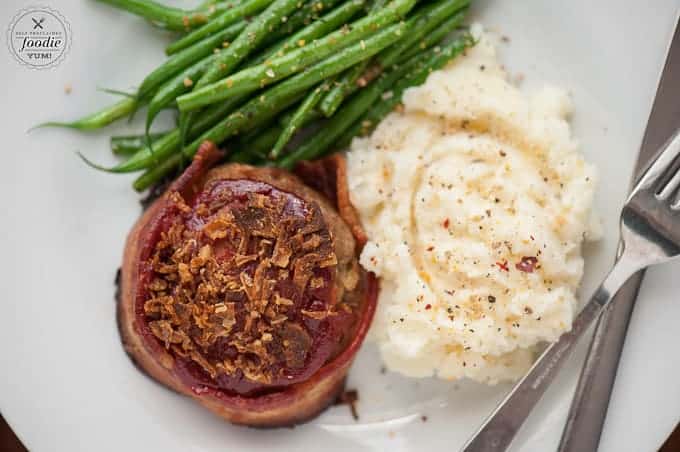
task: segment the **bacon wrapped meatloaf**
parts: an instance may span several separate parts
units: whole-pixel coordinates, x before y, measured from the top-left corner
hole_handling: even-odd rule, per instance
[[[285,426],[305,421],[327,407],[342,389],[346,373],[368,329],[376,304],[377,281],[358,266],[357,253],[365,240],[347,196],[342,157],[302,166],[299,177],[279,169],[230,164],[209,168],[221,155],[214,145],[205,143],[186,172],[143,214],[128,236],[123,262],[118,317],[124,347],[135,363],[153,379],[192,398],[231,422],[253,426]]]

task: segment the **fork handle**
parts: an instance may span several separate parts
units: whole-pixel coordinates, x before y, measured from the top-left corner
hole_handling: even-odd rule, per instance
[[[521,379],[463,448],[463,452],[498,452],[507,450],[518,430],[547,389],[564,363],[570,355],[578,341],[611,301],[613,296],[635,271],[623,256],[616,264],[585,306],[573,321],[571,330],[561,335],[558,340],[547,347],[525,376]]]

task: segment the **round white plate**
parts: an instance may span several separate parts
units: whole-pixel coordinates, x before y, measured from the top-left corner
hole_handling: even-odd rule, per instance
[[[129,89],[163,59],[162,49],[168,34],[148,27],[143,21],[91,0],[44,0],[70,22],[74,42],[63,62],[55,68],[37,71],[20,65],[10,54],[2,34],[0,75],[3,141],[0,183],[3,195],[1,249],[0,376],[0,410],[28,447],[35,451],[170,451],[371,450],[457,450],[510,387],[411,379],[381,373],[378,355],[367,343],[352,370],[348,386],[359,389],[359,422],[352,420],[347,407],[333,407],[313,422],[295,429],[255,430],[228,425],[187,399],[167,391],[140,374],[122,352],[114,320],[113,281],[127,231],[140,212],[138,197],[129,187],[132,177],[101,174],[85,166],[74,154],[77,149],[98,162],[113,163],[108,148],[109,134],[140,130],[140,124],[121,124],[99,133],[84,134],[60,130],[26,131],[43,120],[73,118],[107,104],[112,98],[97,87]],[[472,17],[510,39],[501,49],[502,58],[513,75],[523,75],[527,91],[544,81],[569,87],[575,102],[574,130],[588,159],[599,166],[601,179],[596,203],[607,232],[602,242],[586,250],[587,264],[583,293],[588,295],[613,258],[617,239],[617,217],[627,186],[679,6],[678,0],[657,0],[652,7],[636,1],[477,1]],[[601,448],[606,451],[654,451],[679,419],[680,363],[676,358],[676,345],[680,339],[680,305],[673,298],[680,283],[672,275],[678,264],[650,272],[633,320]],[[552,451],[557,443],[580,364],[581,350],[544,400],[513,446],[517,451]],[[22,0],[0,2],[0,27],[7,27],[16,13],[28,5]]]

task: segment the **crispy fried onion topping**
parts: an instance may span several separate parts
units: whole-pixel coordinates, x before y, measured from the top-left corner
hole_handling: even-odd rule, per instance
[[[314,340],[307,322],[319,322],[341,310],[347,311],[350,307],[336,301],[332,288],[337,261],[330,233],[318,206],[262,183],[256,183],[257,190],[236,190],[222,180],[207,186],[190,208],[177,192],[168,198],[176,207],[149,260],[143,265],[150,265],[153,270],[143,307],[150,331],[169,350],[196,363],[213,379],[221,375],[242,376],[260,384],[273,384],[287,372],[294,372],[304,367]]]

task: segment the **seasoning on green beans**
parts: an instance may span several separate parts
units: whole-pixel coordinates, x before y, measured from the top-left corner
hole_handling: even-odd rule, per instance
[[[147,76],[143,81],[138,89],[138,96],[143,96],[152,91],[179,72],[200,60],[212,54],[216,48],[221,48],[229,43],[230,40],[239,35],[246,26],[246,21],[240,21],[202,40],[191,46],[184,49],[173,55],[165,62]]]
[[[353,92],[353,87],[355,87],[358,81],[368,67],[370,61],[366,60],[347,70],[334,85],[329,92],[325,94],[323,98],[320,102],[319,108],[326,117],[330,117],[335,112],[342,102],[344,98]],[[374,12],[385,6],[387,0],[375,0],[371,6],[370,12]]]
[[[169,56],[223,29],[228,26],[246,18],[265,9],[274,0],[247,0],[239,5],[225,11],[218,15],[212,20],[203,26],[187,34],[170,45],[166,48],[166,52]]]
[[[473,43],[472,38],[467,34],[436,51],[432,50],[419,56],[378,79],[350,100],[347,105],[340,109],[325,127],[303,145],[281,159],[277,165],[286,168],[291,168],[300,160],[314,159],[324,155],[333,146],[340,142],[346,146],[343,133],[353,128],[352,136],[358,135],[362,128],[372,128],[400,103],[404,91],[409,87],[422,84],[433,70],[439,69]],[[391,95],[385,98],[381,96],[388,87],[391,91]]]
[[[188,111],[223,100],[235,95],[249,93],[302,70],[345,47],[358,41],[364,43],[364,39],[370,36],[374,36],[383,29],[400,20],[415,4],[417,0],[395,0],[379,12],[370,15],[351,24],[347,29],[343,28],[311,43],[302,45],[299,49],[255,67],[243,70],[225,79],[178,97],[177,101],[180,111]],[[390,44],[396,42],[403,32],[403,24],[400,24]]]
[[[422,13],[407,23],[407,29],[402,39],[383,54],[378,57],[378,61],[382,66],[387,67],[398,61],[402,54],[445,20],[453,14],[460,10],[469,6],[470,0],[440,0],[439,2],[427,6]]]
[[[228,74],[255,49],[265,37],[267,33],[271,31],[290,14],[295,10],[299,8],[300,0],[275,0],[265,10],[249,23],[243,32],[226,48],[218,54],[207,70],[197,82],[196,89],[212,83]]]
[[[219,143],[243,130],[245,126],[249,127],[261,117],[267,117],[273,112],[277,113],[290,105],[287,101],[293,97],[297,99],[303,95],[307,89],[319,82],[340,72],[358,62],[371,57],[392,43],[401,33],[404,24],[395,24],[381,30],[366,40],[348,47],[296,76],[290,78],[257,96],[236,112],[232,114],[223,122],[209,130],[182,151],[189,157],[193,157],[201,142],[207,140]]]
[[[400,61],[407,60],[417,55],[427,49],[439,43],[443,40],[461,25],[465,17],[466,9],[463,9],[447,19],[426,35],[419,41],[412,44],[410,48],[405,51],[401,56]]]

